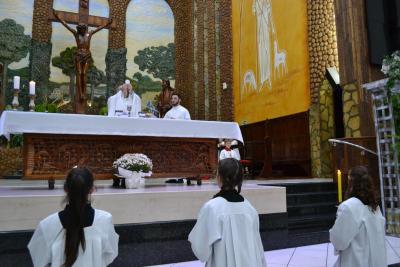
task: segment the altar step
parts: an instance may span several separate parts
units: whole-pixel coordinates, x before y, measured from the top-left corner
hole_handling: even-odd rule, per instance
[[[318,235],[327,236],[325,233],[331,228],[335,220],[337,207],[337,192],[335,184],[331,181],[325,182],[308,182],[290,183],[272,184],[275,186],[282,186],[286,187],[287,212],[288,214],[288,230],[290,234],[300,235],[308,233],[314,233]]]

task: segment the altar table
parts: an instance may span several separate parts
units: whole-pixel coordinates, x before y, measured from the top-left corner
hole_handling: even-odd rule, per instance
[[[114,171],[112,165],[113,161],[126,153],[145,153],[153,162],[153,177],[184,177],[200,175],[212,175],[215,171],[217,164],[217,143],[219,139],[235,139],[243,143],[242,135],[238,123],[230,122],[173,120],[145,118],[127,118],[90,115],[32,112],[4,111],[0,118],[0,134],[9,139],[11,134],[23,134],[23,179],[41,179],[45,180],[64,179],[68,170],[77,165],[89,167],[95,175],[95,179],[112,179]]]

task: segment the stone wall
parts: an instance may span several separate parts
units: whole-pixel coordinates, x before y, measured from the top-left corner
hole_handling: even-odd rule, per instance
[[[335,131],[334,120],[333,91],[328,81],[324,79],[319,91],[319,103],[312,105],[310,109],[310,138],[312,163],[313,177],[332,177],[332,168],[331,147],[328,141],[329,139],[334,137]]]
[[[320,110],[318,104],[313,104],[315,105],[311,105],[309,112],[309,123],[310,139],[311,159],[312,159],[311,163],[312,173],[313,177],[321,177],[321,172],[322,174],[321,167],[322,166],[321,159],[321,144],[320,139],[321,133],[320,124],[321,126],[320,119]]]
[[[360,137],[361,135],[360,118],[359,99],[359,90],[356,84],[349,84],[344,86],[343,87],[343,116],[345,133],[345,137]]]
[[[320,177],[331,177],[333,172],[332,165],[332,148],[328,141],[331,137],[332,139],[335,135],[334,114],[333,90],[328,81],[324,80],[320,89],[319,95],[320,95],[319,103],[320,119],[320,147],[321,169],[321,173]]]
[[[310,68],[310,92],[311,96],[310,117],[310,137],[312,165],[312,173],[314,177],[329,177],[328,173],[330,168],[327,157],[327,145],[325,140],[329,131],[329,127],[325,127],[329,122],[325,116],[323,119],[321,111],[330,114],[330,109],[325,107],[329,98],[327,98],[325,89],[327,85],[324,81],[325,77],[325,72],[328,67],[339,68],[336,34],[336,28],[334,12],[334,0],[308,0],[308,36],[309,46]]]
[[[318,103],[319,91],[322,82],[324,78],[326,68],[330,67],[334,67],[338,68],[339,66],[336,35],[336,26],[334,14],[334,0],[308,0],[308,37],[309,45],[310,67],[310,90],[312,103]]]

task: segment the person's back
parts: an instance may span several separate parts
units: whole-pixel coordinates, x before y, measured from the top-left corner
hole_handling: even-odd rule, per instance
[[[92,225],[84,228],[85,242],[85,251],[80,246],[76,260],[72,266],[83,266],[87,267],[106,266],[112,262],[118,253],[118,239],[118,235],[115,234],[112,222],[112,216],[107,212],[95,209],[94,212],[94,219]],[[62,225],[58,213],[54,213],[40,222],[37,230],[28,247],[31,253],[34,266],[45,266],[50,262],[52,267],[58,267],[63,265],[65,261],[65,254],[56,252],[63,252],[65,249],[65,230]],[[43,238],[46,242],[41,244]]]
[[[88,196],[93,192],[93,176],[89,170],[85,168],[75,168],[68,173],[64,188],[67,194],[68,204],[63,211],[52,214],[40,222],[29,243],[28,247],[34,266],[70,267],[72,266],[77,267],[106,266],[112,262],[118,254],[118,236],[115,232],[111,214],[101,210],[93,209],[88,201]]]
[[[385,235],[385,220],[379,208],[376,203],[377,199],[373,196],[371,182],[365,167],[357,167],[350,170],[349,189],[347,195],[351,196],[338,207],[337,217],[334,225],[330,231],[330,240],[334,247],[338,257],[335,267],[380,267],[387,266],[386,262]],[[367,204],[363,203],[360,199],[361,197]]]
[[[235,177],[241,176],[240,181],[235,181],[228,186],[221,185],[221,191],[205,204],[202,208],[199,213],[198,219],[188,238],[191,243],[193,252],[202,262],[206,262],[207,267],[215,266],[244,267],[250,266],[255,267],[259,267],[266,266],[263,247],[259,231],[259,220],[257,212],[251,204],[240,195],[240,190],[242,178],[242,171],[237,160],[231,158],[220,161],[219,175]],[[221,166],[232,164],[238,166],[238,169],[231,168],[233,175],[227,174]],[[234,188],[239,185],[238,191]]]

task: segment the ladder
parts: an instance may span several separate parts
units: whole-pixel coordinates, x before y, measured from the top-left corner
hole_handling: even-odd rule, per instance
[[[398,153],[396,143],[396,136],[393,111],[391,102],[388,96],[386,86],[387,79],[385,79],[363,85],[367,92],[371,93],[372,98],[376,137],[378,156],[379,160],[380,188],[381,198],[381,205],[383,213],[386,219],[387,233],[399,236],[400,234],[400,186],[398,157]],[[399,94],[399,90],[393,90],[391,95]]]

